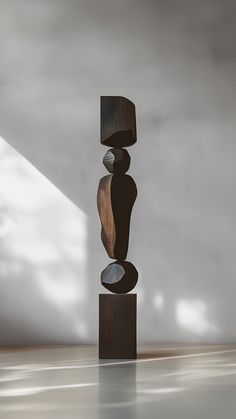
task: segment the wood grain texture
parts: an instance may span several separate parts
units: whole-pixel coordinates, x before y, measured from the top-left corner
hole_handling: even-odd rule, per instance
[[[100,115],[101,123],[100,125],[101,129],[101,137],[100,142],[104,145],[115,147],[125,147],[130,146],[137,141],[136,127],[136,123],[135,106],[131,101],[124,97],[116,96],[101,96],[101,104],[100,108],[101,112],[101,117]]]
[[[97,205],[102,227],[101,232],[101,238],[109,257],[119,260],[123,260],[126,259],[128,248],[131,212],[137,195],[137,188],[135,183],[131,176],[124,174],[115,174],[111,175],[107,175],[101,179],[98,187],[97,200]]]
[[[113,294],[99,294],[99,359],[135,359],[137,355],[136,344],[136,310],[137,312],[136,294],[117,295]]]
[[[115,224],[112,207],[111,192],[111,186],[113,175],[108,175],[100,179],[98,189],[97,198],[97,202],[98,210],[102,228],[101,231],[101,238],[105,248],[108,254],[111,258],[115,258],[114,256],[114,252],[116,237],[116,231]]]

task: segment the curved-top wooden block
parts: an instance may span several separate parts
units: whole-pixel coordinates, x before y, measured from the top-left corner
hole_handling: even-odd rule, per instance
[[[101,238],[109,257],[115,259],[122,260],[126,259],[128,249],[130,222],[131,213],[137,194],[137,187],[132,177],[125,174],[114,174],[103,177],[100,181],[98,189],[97,200],[98,210],[102,227],[101,234]]]
[[[135,143],[137,139],[136,132],[136,126],[135,105],[131,101],[124,97],[116,96],[101,96],[101,104],[100,108],[101,112],[101,144],[114,147],[125,147],[130,146]]]

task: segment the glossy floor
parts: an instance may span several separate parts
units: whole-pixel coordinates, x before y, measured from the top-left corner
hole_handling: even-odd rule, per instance
[[[25,419],[43,418],[84,419],[114,419],[118,418],[131,419],[138,418],[142,419],[197,418],[232,419],[236,417],[236,346],[215,346],[183,347],[151,346],[139,348],[139,358],[135,361],[98,361],[96,346],[78,346],[47,348],[36,348],[16,350],[4,349],[0,350],[0,419],[14,418]]]

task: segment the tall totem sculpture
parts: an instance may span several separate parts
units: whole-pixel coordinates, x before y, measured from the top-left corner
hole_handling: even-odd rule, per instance
[[[116,260],[108,265],[101,273],[101,284],[114,294],[99,294],[99,358],[136,358],[136,294],[126,294],[136,286],[138,278],[138,272],[132,263],[125,260],[128,250],[131,211],[137,195],[136,185],[132,177],[126,174],[130,165],[130,157],[128,151],[122,147],[132,146],[136,141],[136,126],[135,107],[133,103],[124,97],[112,96],[101,96],[101,144],[111,147],[104,156],[103,163],[109,174],[100,180],[97,197],[98,210],[102,226],[101,239],[109,257]]]

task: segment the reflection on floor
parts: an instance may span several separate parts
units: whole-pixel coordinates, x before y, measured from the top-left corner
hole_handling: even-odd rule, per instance
[[[234,418],[236,409],[236,345],[218,346],[148,346],[139,348],[139,358],[135,361],[103,360],[98,362],[96,346],[45,347],[14,349],[3,348],[0,352],[0,418],[6,419],[11,418],[27,419],[42,418],[55,418],[68,419],[81,418],[114,419],[118,418],[131,419],[138,418],[142,419],[197,418]]]

